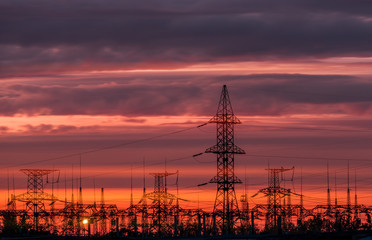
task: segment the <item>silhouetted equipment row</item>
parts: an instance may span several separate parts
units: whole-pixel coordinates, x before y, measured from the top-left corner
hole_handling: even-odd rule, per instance
[[[177,175],[178,180],[178,172],[164,172],[150,174],[154,177],[154,190],[148,193],[144,187],[141,200],[135,205],[132,200],[129,207],[125,209],[120,209],[114,204],[105,204],[104,189],[101,190],[101,200],[92,204],[83,204],[80,193],[77,201],[61,201],[56,196],[44,192],[43,184],[30,184],[28,199],[24,194],[12,196],[8,204],[8,208],[0,212],[4,232],[46,231],[57,234],[70,236],[95,235],[106,235],[140,237],[211,236],[225,234],[227,220],[223,221],[224,214],[220,211],[207,212],[201,209],[188,209],[180,206],[180,201],[188,201],[178,197],[178,194],[169,193],[167,189],[167,177]],[[303,195],[292,192],[291,189],[283,187],[284,176],[283,172],[294,171],[294,168],[268,168],[268,186],[250,197],[245,192],[241,197],[239,215],[227,234],[251,234],[259,231],[279,233],[283,231],[289,232],[314,231],[364,230],[372,229],[372,208],[361,204],[347,204],[343,205],[335,204],[318,205],[311,209],[306,209],[303,205]],[[28,169],[28,180],[45,180],[48,170]],[[254,198],[262,194],[266,199],[268,204],[255,204],[250,210],[247,198]],[[25,202],[25,208],[21,210],[16,208],[16,202]],[[291,200],[293,196],[300,197],[300,203],[294,205]],[[63,204],[56,205],[57,201]],[[261,222],[265,225],[260,227]]]
[[[27,176],[27,192],[19,195],[12,194],[8,202],[7,209],[0,211],[2,226],[2,232],[13,233],[31,231],[45,231],[56,234],[77,236],[86,235],[106,235],[140,237],[175,237],[179,236],[190,237],[210,236],[226,234],[254,234],[260,231],[280,233],[284,231],[292,232],[311,231],[365,230],[372,229],[372,208],[358,203],[355,194],[355,204],[351,205],[349,182],[348,186],[347,205],[338,205],[336,197],[334,205],[330,201],[329,175],[327,174],[328,189],[326,205],[319,205],[311,209],[306,209],[303,204],[302,185],[300,194],[295,193],[291,189],[283,187],[284,173],[292,171],[292,182],[294,168],[267,168],[268,174],[268,186],[260,190],[250,198],[254,199],[257,195],[263,195],[267,200],[267,204],[257,204],[250,209],[248,196],[246,192],[240,197],[240,207],[235,192],[235,185],[243,183],[234,173],[234,155],[246,153],[234,144],[234,125],[240,123],[239,119],[234,115],[226,86],[224,84],[222,91],[216,115],[208,122],[217,124],[217,143],[204,152],[213,153],[217,155],[217,174],[208,182],[217,184],[217,191],[213,211],[209,212],[199,208],[193,209],[184,208],[180,206],[180,201],[188,201],[178,196],[178,172],[165,172],[150,173],[154,178],[154,188],[152,192],[146,192],[145,183],[141,200],[136,205],[131,194],[130,207],[121,210],[114,204],[105,204],[104,189],[101,190],[101,200],[92,204],[83,204],[81,185],[77,202],[72,195],[71,201],[58,199],[54,194],[45,193],[44,183],[48,181],[48,175],[60,171],[43,169],[21,169]],[[167,178],[171,176],[176,177],[177,195],[169,193],[167,187]],[[292,196],[300,197],[300,204],[292,204]],[[17,202],[24,202],[26,207],[22,210],[17,208]],[[259,223],[264,223],[264,228],[260,227]]]

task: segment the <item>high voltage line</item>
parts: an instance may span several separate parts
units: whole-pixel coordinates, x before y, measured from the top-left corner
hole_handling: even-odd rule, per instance
[[[167,133],[154,136],[142,139],[127,142],[119,144],[112,145],[95,149],[69,154],[41,160],[34,161],[26,163],[10,165],[6,166],[6,168],[11,168],[29,165],[51,161],[59,160],[72,157],[75,157],[91,153],[99,152],[102,151],[131,145],[139,143],[141,143],[164,137],[175,134],[188,131],[194,129],[202,127],[208,124],[209,123],[204,123],[202,124],[197,126],[186,128],[179,130]]]

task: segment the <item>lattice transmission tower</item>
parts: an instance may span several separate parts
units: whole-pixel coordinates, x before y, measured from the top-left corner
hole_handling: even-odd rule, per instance
[[[255,194],[251,197],[254,197],[260,193],[264,194],[267,199],[267,205],[256,204],[256,208],[260,208],[265,210],[266,214],[266,218],[265,227],[268,230],[272,230],[277,228],[279,216],[283,222],[283,223],[287,221],[286,216],[292,214],[288,214],[288,206],[290,206],[290,196],[299,194],[294,193],[289,189],[282,187],[281,184],[285,179],[283,173],[289,171],[294,171],[294,167],[290,168],[282,168],[270,168],[266,169],[268,172],[268,187],[261,189]],[[288,197],[287,205],[282,202],[286,197]],[[292,178],[293,180],[293,173]]]
[[[33,169],[21,169],[20,171],[24,173],[28,176],[27,185],[27,192],[16,196],[15,200],[21,201],[26,203],[26,211],[32,213],[33,217],[33,224],[36,231],[40,230],[39,227],[39,223],[40,219],[44,219],[44,224],[48,215],[46,211],[44,201],[49,201],[53,203],[58,200],[54,195],[44,192],[44,177],[48,176],[51,173],[59,171],[57,170]]]
[[[154,192],[144,194],[144,195],[140,202],[146,201],[146,199],[152,200],[152,204],[149,204],[148,209],[152,211],[153,222],[150,230],[154,231],[159,236],[165,235],[173,230],[170,223],[173,219],[171,217],[174,205],[172,201],[177,201],[178,197],[168,192],[167,185],[167,177],[173,175],[177,174],[177,172],[171,173],[166,171],[159,173],[150,173],[150,175],[154,176],[155,180],[154,185]]]
[[[234,168],[234,154],[245,154],[245,151],[234,144],[234,125],[242,122],[234,115],[228,92],[226,85],[224,85],[222,90],[216,115],[211,120],[210,118],[209,123],[216,123],[217,127],[217,144],[204,151],[207,153],[215,153],[217,156],[217,175],[208,182],[217,184],[217,190],[213,212],[216,218],[216,225],[220,228],[221,232],[227,233],[232,233],[232,231],[236,225],[240,216],[238,204],[235,192],[235,184],[239,184],[243,182],[235,175]]]

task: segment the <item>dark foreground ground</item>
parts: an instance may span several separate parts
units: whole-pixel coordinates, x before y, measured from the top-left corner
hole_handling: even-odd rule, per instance
[[[186,240],[190,239],[201,240],[209,240],[213,239],[228,240],[240,240],[244,239],[255,240],[282,240],[286,239],[291,240],[310,240],[314,239],[319,240],[372,240],[372,231],[360,231],[356,232],[344,232],[322,233],[291,234],[275,235],[259,235],[251,236],[253,235],[239,236],[228,236],[206,237],[184,238],[145,238],[148,239],[160,239],[164,240],[173,239]],[[117,240],[121,239],[136,240],[140,240],[144,238],[138,237],[140,238],[119,237],[81,237],[83,236],[77,237],[55,236],[46,235],[20,236],[0,236],[0,240],[14,240],[18,239],[43,240],[85,240],[89,239],[96,240]]]

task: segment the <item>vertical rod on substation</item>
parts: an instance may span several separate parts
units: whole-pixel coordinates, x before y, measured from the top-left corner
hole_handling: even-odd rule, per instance
[[[12,176],[13,180],[13,194],[15,197],[15,181],[14,172]]]
[[[79,201],[78,199],[79,204],[82,204],[82,157],[80,153],[79,163],[80,167],[79,165]]]
[[[281,235],[282,233],[282,216],[280,215],[278,215],[277,220],[278,224],[277,222],[278,234]]]
[[[67,175],[65,170],[65,207],[67,206],[67,176],[66,175]]]
[[[133,167],[131,164],[131,175],[130,175],[131,177],[130,180],[131,178],[130,183],[130,206],[132,209],[133,205]]]
[[[213,211],[212,217],[213,225],[213,235],[215,236],[217,233],[216,219],[216,215]]]
[[[197,235],[199,238],[201,235],[201,217],[199,212],[198,210],[197,218],[198,222]]]
[[[134,223],[134,229],[136,238],[138,234],[137,216],[136,212],[135,214]]]
[[[93,181],[94,195],[93,193],[94,197],[94,207],[96,207],[96,190],[95,177],[93,177]]]
[[[351,218],[351,204],[350,187],[350,164],[348,159],[347,164],[347,223],[350,224]]]
[[[355,209],[355,217],[357,220],[358,216],[358,208],[357,193],[357,178],[356,167],[355,170],[355,201],[354,199],[355,203],[354,207]]]
[[[302,167],[301,170],[301,183],[300,181],[301,185],[301,193],[300,200],[300,204],[301,210],[300,208],[300,213],[301,223],[303,220],[303,208],[304,210],[303,203],[303,182]]]
[[[102,208],[105,203],[104,196],[104,188],[101,188],[101,202]]]
[[[173,237],[177,237],[178,235],[178,228],[177,230],[178,223],[178,219],[177,215],[174,215],[174,232]]]
[[[143,239],[146,238],[147,233],[147,229],[146,225],[147,221],[145,221],[145,217],[148,217],[144,215],[148,214],[147,213],[147,204],[145,194],[146,196],[146,187],[145,164],[145,157],[143,157],[143,203],[142,220],[142,237]]]
[[[38,216],[37,207],[37,203],[35,203],[33,204],[34,210],[34,219],[35,229],[37,233],[38,231]]]
[[[206,234],[206,215],[204,211],[203,213],[203,235],[205,238]]]
[[[7,178],[8,190],[7,188],[8,192],[7,190],[8,197],[7,195],[8,199],[8,202],[7,203],[11,202],[10,201],[10,186],[9,173],[9,169],[7,169]]]
[[[350,170],[349,159],[347,162],[347,205],[349,211],[351,203],[350,194]]]
[[[71,176],[71,191],[72,189],[71,196],[71,201],[73,206],[74,204],[74,166],[72,163]]]
[[[337,173],[335,170],[335,176],[334,180],[335,184],[335,191],[334,189],[335,193],[335,206],[336,208],[338,204],[337,201]]]
[[[119,237],[120,233],[119,235],[119,217],[117,217],[116,220],[116,237]]]
[[[251,234],[254,235],[255,233],[255,229],[254,216],[254,212],[252,209],[251,214]]]
[[[330,211],[331,205],[330,189],[329,174],[329,163],[327,160],[327,205],[328,211]]]

